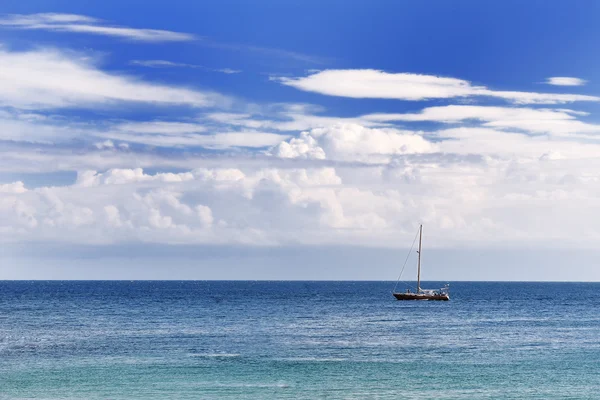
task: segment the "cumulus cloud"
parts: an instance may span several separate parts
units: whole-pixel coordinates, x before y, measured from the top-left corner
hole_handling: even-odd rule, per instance
[[[422,136],[410,131],[402,131],[391,128],[370,128],[355,124],[339,124],[326,128],[316,128],[288,141],[280,143],[271,150],[271,154],[285,158],[326,159],[348,161],[381,161],[380,156],[386,156],[398,154],[421,153],[430,153],[436,151],[436,145],[426,140]]]
[[[195,107],[212,106],[216,104],[225,104],[228,100],[219,94],[145,82],[134,77],[103,72],[90,62],[86,57],[53,49],[41,49],[25,51],[11,51],[0,47],[0,84],[3,89],[0,93],[0,105],[26,109],[45,108],[63,108],[67,107],[78,108],[127,102],[151,103],[161,105],[185,105]]]
[[[194,35],[183,33],[164,30],[148,29],[140,29],[125,27],[110,26],[103,23],[103,21],[83,15],[54,13],[40,13],[36,14],[12,14],[0,19],[0,25],[8,28],[34,30],[41,30],[61,32],[68,32],[100,35],[117,37],[135,41],[152,42],[190,41],[196,39]]]
[[[342,184],[333,169],[291,170],[262,169],[248,174],[236,169],[200,169],[179,173],[146,174],[140,169],[115,169],[105,172],[81,171],[75,184],[69,187],[45,187],[31,191],[15,190],[22,186],[18,182],[5,187],[13,194],[0,200],[0,231],[18,235],[25,240],[40,238],[51,240],[56,233],[64,230],[65,235],[53,239],[87,243],[107,243],[122,239],[158,242],[178,243],[219,243],[274,244],[278,242],[277,236],[267,231],[272,219],[290,213],[291,217],[300,221],[305,214],[319,213],[318,201],[303,193]],[[284,201],[273,210],[271,201]],[[316,208],[307,211],[310,202]],[[22,212],[14,213],[17,206]],[[280,224],[286,226],[283,218]]]
[[[7,184],[0,184],[0,193],[23,193],[27,191],[25,187],[23,182],[19,181],[16,182]]]
[[[432,247],[459,244],[469,246],[515,243],[544,244],[567,246],[592,244],[600,234],[596,228],[590,226],[581,242],[568,242],[574,233],[580,232],[579,218],[591,218],[599,204],[600,180],[595,166],[571,165],[568,156],[550,156],[535,160],[446,160],[431,158],[410,158],[400,155],[387,165],[369,165],[360,170],[352,166],[293,168],[289,169],[273,168],[202,168],[175,173],[149,174],[140,169],[115,169],[104,172],[81,171],[75,184],[62,187],[47,187],[25,190],[19,182],[2,188],[5,193],[0,199],[0,239],[5,240],[42,240],[105,244],[126,241],[158,243],[206,243],[261,245],[302,244],[354,244],[372,246],[397,246],[399,241],[412,239],[417,223],[427,224]]]
[[[579,78],[571,77],[551,77],[547,79],[545,83],[552,85],[561,86],[581,86],[586,85],[587,81]]]
[[[303,77],[287,77],[271,78],[281,83],[305,91],[320,93],[325,95],[356,98],[374,98],[408,100],[414,101],[432,99],[462,98],[480,96],[500,98],[519,104],[558,104],[579,101],[600,101],[600,97],[594,96],[571,94],[561,94],[491,90],[484,86],[473,85],[468,81],[454,78],[408,73],[392,73],[376,70],[366,69],[362,70],[329,70],[319,71]]]
[[[298,136],[278,144],[269,151],[271,155],[284,159],[325,160],[364,163],[369,164],[394,163],[398,156],[420,157],[421,161],[438,163],[448,156],[458,156],[458,161],[470,156],[480,160],[482,156],[502,160],[533,160],[548,159],[548,154],[558,153],[570,160],[588,160],[597,158],[600,153],[600,139],[594,136],[562,134],[560,123],[551,133],[542,133],[548,125],[530,126],[530,132],[540,132],[533,135],[523,129],[530,121],[515,119],[518,130],[512,129],[511,118],[506,118],[503,125],[486,123],[481,126],[457,126],[422,132],[400,130],[393,128],[370,128],[355,124],[341,124],[326,128],[319,128],[303,132]],[[577,121],[571,121],[577,127]]]

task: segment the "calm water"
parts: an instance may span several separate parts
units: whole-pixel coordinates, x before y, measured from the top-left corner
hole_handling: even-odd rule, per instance
[[[0,282],[0,399],[195,399],[199,398],[272,399],[362,399],[366,398],[445,399],[588,399],[600,397],[600,318],[597,307],[600,284],[577,283],[451,283],[451,302],[397,302],[389,293],[394,284],[387,282]]]

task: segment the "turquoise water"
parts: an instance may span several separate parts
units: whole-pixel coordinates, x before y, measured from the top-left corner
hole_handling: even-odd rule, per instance
[[[391,295],[391,282],[59,282],[0,282],[0,399],[234,399],[418,399],[591,399],[600,397],[600,320],[596,299],[600,284],[584,283],[451,283],[451,302],[397,302]]]

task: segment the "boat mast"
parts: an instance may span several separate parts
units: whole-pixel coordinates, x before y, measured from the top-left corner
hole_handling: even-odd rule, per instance
[[[420,279],[421,265],[421,261],[422,241],[422,232],[423,228],[421,223],[420,227],[419,236],[419,241],[418,260],[418,276],[417,289],[417,293],[420,293],[421,290],[420,285]]]

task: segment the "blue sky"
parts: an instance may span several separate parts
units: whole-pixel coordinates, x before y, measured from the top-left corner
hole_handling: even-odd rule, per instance
[[[428,244],[435,252],[430,279],[567,279],[562,272],[572,254],[593,252],[600,240],[600,230],[588,222],[598,217],[600,181],[599,65],[596,46],[600,5],[593,1],[499,1],[293,1],[169,1],[88,2],[8,0],[0,8],[0,236],[5,250],[0,258],[0,278],[127,278],[165,278],[164,264],[181,265],[177,278],[346,279],[393,279],[420,222],[426,225]],[[507,258],[510,267],[497,262],[480,268],[481,254],[497,255],[499,248],[528,257]],[[593,261],[582,260],[581,280],[600,280]],[[151,247],[162,253],[161,262],[148,262],[144,249]],[[298,254],[306,254],[306,275],[298,274]],[[348,247],[362,255],[343,262]],[[514,264],[534,271],[520,276]],[[249,259],[246,270],[235,267]],[[123,268],[102,268],[108,262]]]

